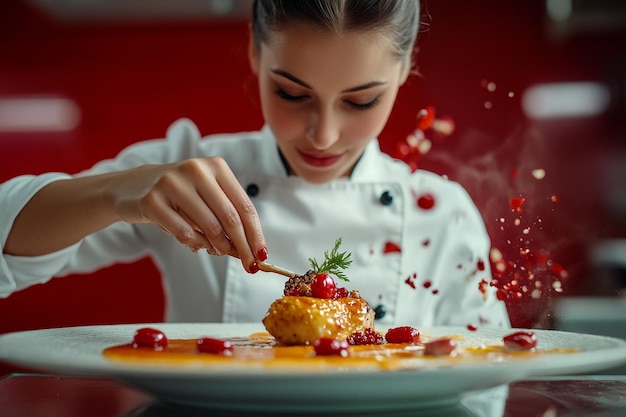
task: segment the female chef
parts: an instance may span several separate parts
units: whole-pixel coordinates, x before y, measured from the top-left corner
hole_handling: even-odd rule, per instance
[[[459,185],[428,172],[411,170],[381,152],[376,138],[385,125],[399,89],[410,74],[412,53],[419,22],[419,0],[257,0],[254,5],[249,54],[251,68],[258,80],[265,125],[260,131],[202,137],[190,120],[178,120],[167,132],[165,139],[134,144],[113,160],[107,160],[78,175],[52,174],[16,177],[0,186],[0,239],[3,249],[0,265],[0,296],[6,296],[20,289],[67,273],[92,271],[107,264],[151,256],[162,272],[167,299],[167,321],[259,322],[273,300],[281,296],[285,278],[258,272],[258,262],[270,258],[272,263],[303,273],[309,269],[308,257],[321,258],[340,236],[343,241],[341,249],[352,253],[348,288],[358,290],[376,310],[381,324],[439,325],[443,324],[509,326],[506,309],[486,284],[490,278],[488,255],[490,244],[482,219],[467,193]]]

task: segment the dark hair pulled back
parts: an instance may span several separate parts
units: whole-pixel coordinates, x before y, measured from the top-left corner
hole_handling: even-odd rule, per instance
[[[352,31],[375,31],[387,37],[397,56],[403,58],[411,55],[418,32],[419,22],[419,0],[255,0],[253,10],[252,29],[256,48],[260,49],[261,44],[268,42],[272,31],[279,30],[286,25],[295,21],[305,23],[318,30],[338,33]]]

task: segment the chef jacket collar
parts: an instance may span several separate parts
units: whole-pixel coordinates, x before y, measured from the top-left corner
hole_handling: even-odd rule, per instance
[[[356,163],[349,180],[356,182],[366,182],[379,181],[381,172],[381,159],[377,157],[381,152],[378,140],[374,137],[366,147],[363,153]],[[275,136],[267,123],[261,130],[262,141],[267,145],[266,150],[272,157],[263,159],[271,162],[271,170],[268,170],[279,176],[289,176],[289,170],[287,162],[280,151]]]

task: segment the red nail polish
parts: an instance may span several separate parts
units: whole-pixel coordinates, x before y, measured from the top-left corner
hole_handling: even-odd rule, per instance
[[[256,261],[254,262],[252,262],[249,266],[249,272],[253,274],[258,272],[260,270],[258,265]]]
[[[265,247],[264,247],[260,249],[259,250],[257,253],[257,259],[261,261],[265,261],[268,257],[268,249]]]

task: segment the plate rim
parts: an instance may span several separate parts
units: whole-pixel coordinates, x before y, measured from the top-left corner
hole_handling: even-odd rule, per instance
[[[166,403],[224,411],[232,411],[276,413],[295,412],[340,413],[355,412],[355,403],[361,404],[363,412],[379,411],[412,410],[455,403],[466,393],[487,389],[525,379],[545,375],[564,375],[573,369],[564,358],[576,355],[584,359],[589,355],[597,365],[598,350],[584,351],[572,354],[539,355],[527,360],[486,363],[477,362],[459,366],[390,371],[379,369],[314,372],[271,372],[261,367],[255,372],[234,372],[230,369],[224,372],[202,369],[143,368],[131,367],[110,362],[101,353],[102,343],[98,352],[100,367],[68,366],[52,369],[41,362],[20,361],[19,365],[64,375],[108,377],[141,390]],[[264,330],[260,323],[169,323],[159,322],[65,327],[22,331],[0,335],[0,360],[7,360],[7,340],[59,334],[83,335],[107,330],[117,334],[116,338],[99,340],[110,345],[130,342],[135,330],[141,327],[157,327],[176,338],[182,332],[198,332],[202,329],[230,329],[233,336],[241,336],[244,328],[249,333]],[[607,346],[599,357],[605,363],[614,362],[605,368],[626,363],[626,340],[603,336],[551,330],[508,328],[481,328],[478,333],[495,333],[501,336],[510,332],[527,330],[536,332],[540,340],[544,333],[574,337],[584,336],[602,342]],[[415,326],[422,332],[477,334],[460,326]],[[323,386],[326,405],[310,398],[302,403],[302,392],[320,391]],[[561,368],[549,363],[555,356]],[[482,371],[481,378],[476,377],[477,370]],[[544,373],[538,372],[543,367],[549,370]],[[196,333],[187,337],[202,337]],[[585,370],[579,366],[575,371]],[[383,329],[393,326],[378,326]]]
[[[11,358],[11,351],[8,356],[3,348],[14,339],[51,335],[109,331],[133,331],[142,327],[150,327],[161,328],[166,334],[188,329],[197,329],[200,334],[200,329],[230,329],[225,333],[239,336],[244,330],[249,334],[265,330],[261,323],[214,323],[196,322],[182,323],[160,322],[141,323],[86,325],[18,331],[0,335],[0,360],[12,364],[49,372],[118,377],[138,374],[157,377],[161,375],[167,378],[179,377],[186,378],[196,378],[217,377],[230,378],[243,376],[264,378],[270,375],[274,377],[284,376],[293,378],[299,375],[307,376],[332,375],[338,373],[332,369],[306,372],[280,369],[254,368],[257,372],[250,372],[251,368],[241,369],[230,367],[209,370],[205,367],[184,367],[175,369],[167,366],[162,366],[151,368],[141,365],[116,363],[101,357],[99,363],[85,365],[81,362],[58,366],[49,366],[45,361],[28,359],[23,351],[18,352],[17,358]],[[584,338],[612,345],[602,349],[586,350],[564,355],[548,353],[525,359],[516,363],[534,364],[544,364],[548,366],[545,372],[538,370],[528,372],[527,376],[559,375],[567,368],[573,369],[598,367],[604,369],[626,364],[626,340],[606,336],[557,330],[519,328],[483,327],[473,331],[461,326],[414,326],[423,333],[432,332],[466,335],[490,333],[507,334],[519,331],[528,331],[537,333],[540,344],[543,335],[547,334],[559,337]],[[415,371],[422,373],[436,372],[440,373],[450,369],[475,368],[478,364],[482,367],[511,367],[515,362],[506,361],[500,362],[458,364],[449,368],[430,368],[399,370],[396,372]],[[564,361],[558,359],[567,357],[584,358],[597,355],[600,350],[607,354],[604,358],[579,367],[563,364],[559,367],[553,365]],[[362,375],[396,371],[373,369],[350,369],[344,372]],[[100,348],[124,342],[116,339]],[[395,326],[378,326],[382,331]],[[194,337],[200,337],[204,335],[198,334]]]

